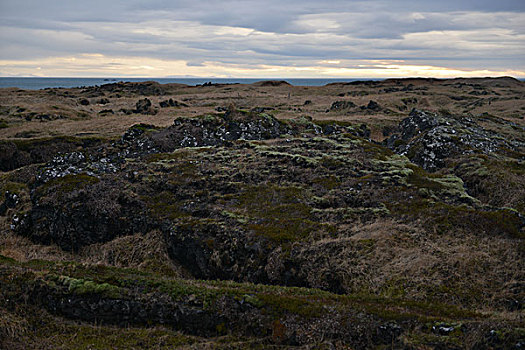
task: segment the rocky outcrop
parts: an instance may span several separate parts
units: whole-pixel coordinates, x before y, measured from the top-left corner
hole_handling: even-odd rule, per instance
[[[506,149],[512,149],[517,150],[525,146],[524,142],[516,141],[508,141],[503,137],[495,132],[486,130],[469,117],[439,115],[414,109],[408,118],[403,119],[398,127],[399,131],[388,138],[386,145],[397,153],[404,155],[427,170],[434,171],[445,166],[446,160],[454,156],[477,153],[490,154]]]
[[[60,276],[42,269],[37,277],[36,273],[22,266],[10,266],[8,261],[7,265],[0,264],[0,296],[9,301],[43,308],[55,315],[103,327],[109,325],[124,327],[163,326],[190,335],[213,337],[227,335],[231,337],[253,337],[271,347],[304,346],[326,342],[343,342],[359,349],[385,345],[402,345],[401,336],[413,328],[412,316],[402,322],[397,322],[372,311],[347,297],[327,294],[317,295],[308,290],[281,288],[266,289],[250,284],[240,284],[230,287],[227,282],[217,283],[213,286],[204,283],[161,278],[142,274],[134,275],[118,269],[113,270],[119,275],[110,275],[102,268],[97,274],[95,266],[79,266],[84,272],[84,278],[69,277],[66,270]],[[49,267],[54,270],[58,266],[50,262]],[[4,282],[9,280],[9,289]],[[15,293],[16,288],[23,293]]]
[[[47,162],[53,159],[57,154],[62,153],[71,152],[80,147],[84,149],[89,149],[100,145],[106,141],[102,139],[90,138],[57,137],[53,138],[6,141],[0,142],[0,171],[10,171],[30,164]]]
[[[152,135],[151,138],[156,148],[163,152],[171,151],[177,148],[187,147],[214,146],[241,139],[248,140],[259,140],[276,138],[283,134],[287,134],[289,130],[286,125],[270,115],[260,114],[241,116],[229,112],[224,116],[211,116],[203,118],[180,118],[175,120],[173,126]]]
[[[352,108],[357,107],[356,104],[351,101],[345,100],[341,101],[337,101],[333,102],[330,108],[330,111],[339,111],[348,109]]]
[[[185,107],[189,106],[185,104],[174,100],[171,97],[170,99],[163,101],[159,102],[159,106],[162,108],[175,107]]]
[[[134,112],[140,114],[150,114],[154,115],[158,112],[152,107],[152,101],[147,98],[145,98],[138,101],[137,101]]]
[[[146,209],[143,203],[135,197],[119,191],[124,184],[116,178],[101,181],[96,177],[83,174],[68,175],[51,180],[38,188],[32,195],[33,206],[31,211],[16,221],[15,230],[21,234],[27,236],[36,241],[47,244],[55,243],[63,249],[69,251],[75,251],[84,246],[100,242],[106,242],[118,236],[147,232],[154,227],[146,214]]]
[[[146,82],[121,82],[106,84],[99,86],[89,87],[85,88],[82,92],[87,94],[91,96],[102,96],[106,93],[117,94],[135,94],[147,96],[161,96],[167,94],[167,86],[151,81]]]
[[[287,86],[291,86],[291,84],[285,81],[269,80],[264,80],[266,81],[261,81],[253,83],[252,85],[256,86],[265,87],[270,87]]]
[[[372,100],[370,100],[366,107],[367,110],[376,111],[380,111],[382,109],[380,105],[376,102]]]
[[[178,118],[169,128],[161,129],[145,124],[134,125],[119,140],[92,150],[78,151],[60,155],[41,167],[31,188],[29,204],[11,220],[15,231],[38,242],[55,243],[66,250],[78,250],[87,245],[105,242],[122,235],[142,234],[154,229],[161,230],[170,259],[194,277],[204,279],[220,279],[318,288],[338,293],[346,293],[368,287],[361,272],[367,252],[374,249],[369,239],[354,239],[352,227],[380,221],[392,222],[389,231],[402,230],[400,223],[424,220],[429,227],[449,232],[477,232],[477,236],[519,237],[523,224],[512,210],[486,210],[466,192],[462,180],[452,175],[429,175],[406,158],[365,139],[370,133],[364,124],[358,127],[340,122],[314,121],[308,118],[280,121],[269,115],[230,110],[225,113],[194,118]],[[409,143],[423,133],[439,125],[423,113],[415,115],[400,127]]]

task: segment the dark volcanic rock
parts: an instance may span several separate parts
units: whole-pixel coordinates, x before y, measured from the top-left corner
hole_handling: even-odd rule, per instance
[[[156,114],[157,112],[152,106],[152,101],[147,98],[145,98],[138,101],[137,102],[135,108],[135,113],[144,114]]]
[[[337,111],[344,110],[356,107],[356,105],[351,101],[344,100],[342,101],[337,101],[333,102],[330,108],[330,111]]]
[[[98,139],[59,137],[48,139],[33,139],[25,141],[0,142],[0,171],[9,171],[30,164],[47,162],[51,160],[60,152],[70,152],[76,149],[80,146],[85,149],[100,145],[103,141]]]
[[[379,111],[381,110],[381,106],[376,102],[372,100],[371,99],[366,107],[366,109],[374,111]]]
[[[0,142],[0,171],[8,171],[31,163],[31,159],[30,155],[26,152],[20,151],[16,145],[12,142]]]
[[[98,113],[101,115],[114,114],[114,111],[111,109],[105,109],[103,110],[102,110]]]
[[[171,98],[168,100],[167,100],[159,102],[159,106],[162,108],[175,107],[185,107],[189,106],[185,104],[174,100]]]
[[[276,138],[283,134],[286,134],[289,130],[287,126],[270,115],[261,114],[257,115],[237,116],[232,113],[226,113],[225,117],[217,116],[210,116],[203,118],[179,118],[174,121],[174,125],[170,127],[152,135],[151,138],[156,148],[164,152],[170,151],[182,147],[190,147],[222,145],[230,141],[241,139],[248,140],[259,140]]]
[[[6,211],[11,208],[15,208],[16,206],[19,202],[19,197],[16,193],[12,193],[6,190],[5,194],[5,198],[4,202],[0,205],[0,215],[5,215]]]
[[[347,228],[381,219],[407,220],[408,215],[422,215],[406,204],[415,201],[425,210],[431,210],[438,223],[444,217],[460,218],[463,225],[482,235],[486,226],[491,235],[513,234],[521,229],[510,213],[480,212],[473,207],[474,199],[466,194],[460,179],[453,176],[428,177],[406,158],[365,139],[371,131],[364,125],[357,127],[343,122],[323,121],[317,123],[306,117],[281,122],[270,115],[237,111],[230,107],[225,114],[176,119],[173,125],[163,130],[143,123],[133,126],[118,141],[93,150],[59,155],[40,169],[31,188],[31,209],[19,212],[13,219],[15,231],[43,244],[55,243],[66,250],[77,250],[86,245],[108,241],[118,236],[149,232],[157,229],[163,233],[167,254],[179,266],[194,277],[204,279],[220,279],[318,288],[344,294],[364,286],[359,270],[351,268],[370,247],[367,240],[347,239],[354,234]],[[440,126],[440,118],[421,112],[415,112],[401,124],[394,147],[410,146]],[[425,200],[429,197],[441,202],[433,208]],[[467,205],[459,211],[455,205]],[[387,335],[396,330],[385,330]]]
[[[106,84],[99,86],[89,87],[82,91],[92,96],[102,96],[106,93],[133,94],[137,94],[147,96],[159,96],[167,94],[166,87],[156,82],[150,81],[146,82],[121,82]]]
[[[445,160],[456,155],[478,153],[488,154],[496,152],[502,149],[517,149],[524,147],[523,143],[516,141],[507,141],[500,135],[492,131],[486,130],[469,117],[446,116],[434,114],[414,109],[399,125],[398,132],[394,134],[386,141],[386,145],[397,153],[408,156],[410,160],[420,165],[427,170],[433,171],[445,166]]]
[[[151,229],[148,220],[143,203],[119,190],[123,184],[115,178],[109,178],[105,181],[100,181],[97,177],[82,174],[60,177],[48,182],[32,194],[33,207],[29,214],[20,219],[15,228],[18,232],[35,240],[47,244],[55,243],[65,250],[76,250],[87,245],[100,242],[106,242],[118,236],[146,232]]]
[[[287,86],[291,86],[291,84],[285,81],[268,80],[266,81],[262,81],[253,83],[252,85],[256,86],[267,87]]]

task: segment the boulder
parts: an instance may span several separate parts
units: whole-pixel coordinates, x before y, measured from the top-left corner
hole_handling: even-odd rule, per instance
[[[493,131],[486,130],[469,117],[464,117],[449,115],[441,115],[413,109],[408,117],[402,120],[398,127],[396,132],[385,141],[386,145],[397,153],[406,156],[412,161],[430,171],[434,171],[445,166],[445,161],[449,158],[459,155],[476,153],[487,154],[494,153],[504,149],[517,150],[525,146],[521,141],[508,141],[501,135]]]
[[[342,101],[337,101],[333,102],[330,108],[330,111],[339,111],[348,109],[356,107],[356,106],[352,101],[344,100],[340,100]]]
[[[137,102],[135,106],[135,113],[144,114],[156,114],[157,112],[156,110],[152,108],[152,101],[147,98],[145,98],[138,101]]]

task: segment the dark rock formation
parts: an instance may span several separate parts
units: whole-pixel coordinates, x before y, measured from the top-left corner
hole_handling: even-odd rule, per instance
[[[356,105],[351,101],[345,100],[341,100],[343,101],[337,101],[333,102],[330,108],[330,111],[339,111],[348,109],[356,107]]]
[[[160,96],[167,95],[166,86],[152,81],[146,82],[121,82],[106,84],[100,86],[88,87],[83,90],[84,93],[90,94],[90,96],[102,96],[106,93],[117,94],[136,94],[146,96]]]
[[[137,102],[135,106],[135,113],[144,114],[156,114],[157,112],[152,106],[152,101],[147,98],[145,98],[138,101]]]
[[[159,102],[159,106],[162,108],[175,107],[187,107],[187,105],[183,103],[176,101],[171,98],[168,100],[167,100]]]
[[[478,153],[489,154],[504,149],[518,149],[525,146],[521,141],[507,141],[500,135],[492,131],[486,130],[469,117],[443,116],[417,110],[412,110],[409,117],[403,120],[398,127],[399,132],[395,133],[386,141],[386,145],[397,153],[406,155],[414,162],[420,165],[427,170],[434,171],[444,166],[447,159],[456,155]]]
[[[4,141],[0,143],[0,171],[8,171],[19,168],[26,165],[37,163],[43,163],[52,160],[54,156],[61,152],[70,152],[79,147],[87,149],[100,145],[104,140],[93,138],[54,137],[56,138],[44,139],[18,140],[10,142]]]
[[[382,109],[380,105],[376,102],[372,100],[370,100],[366,107],[367,110],[376,111],[380,111]]]
[[[6,211],[11,208],[15,208],[16,206],[19,202],[19,197],[16,193],[12,193],[6,190],[5,195],[5,199],[0,205],[0,216],[5,215]]]
[[[35,240],[46,244],[55,243],[65,250],[77,250],[83,246],[99,242],[106,242],[118,236],[144,232],[151,229],[146,214],[144,205],[135,198],[119,190],[123,184],[117,179],[102,181],[95,177],[83,174],[77,175],[67,175],[50,180],[32,195],[33,207],[30,213],[22,218],[15,228],[18,232]]]
[[[269,115],[245,112],[229,108],[225,114],[176,119],[173,125],[163,130],[143,123],[133,126],[119,140],[92,150],[71,152],[57,156],[40,169],[31,188],[31,208],[12,217],[15,231],[38,242],[55,243],[67,250],[77,250],[84,246],[108,241],[120,235],[142,234],[158,228],[162,233],[169,257],[195,278],[232,280],[318,288],[338,293],[347,293],[366,286],[352,266],[370,247],[366,241],[346,239],[353,234],[346,228],[335,229],[342,222],[347,228],[380,220],[416,220],[431,210],[429,228],[446,220],[452,228],[461,220],[461,226],[479,234],[518,236],[523,225],[512,211],[479,210],[476,200],[467,194],[460,179],[453,176],[430,177],[406,158],[363,138],[371,134],[366,125],[354,126],[342,122],[324,121],[315,122],[309,118],[281,121]],[[426,113],[416,111],[399,126],[399,142],[408,145],[439,126],[439,120]]]
[[[270,115],[256,115],[238,116],[233,113],[226,113],[225,117],[217,116],[211,116],[203,118],[179,118],[174,121],[174,125],[151,136],[151,138],[156,148],[164,152],[183,147],[190,147],[222,145],[230,141],[241,139],[248,140],[258,140],[276,138],[288,132],[287,126]]]
[[[287,86],[291,86],[291,84],[285,81],[265,80],[267,81],[262,81],[253,83],[252,85],[257,86],[264,87],[268,87]]]

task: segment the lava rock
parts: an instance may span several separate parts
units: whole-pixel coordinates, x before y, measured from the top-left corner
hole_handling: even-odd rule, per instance
[[[148,114],[152,115],[157,113],[157,111],[156,110],[152,108],[152,101],[147,98],[145,98],[136,102],[134,113],[144,114]]]
[[[337,101],[333,102],[330,108],[330,111],[339,111],[348,109],[356,107],[356,105],[351,101],[345,100],[341,100],[343,101]]]
[[[507,141],[503,136],[482,127],[468,117],[461,117],[449,115],[439,115],[413,109],[408,118],[403,119],[398,127],[398,131],[388,138],[384,144],[399,154],[405,155],[412,161],[421,166],[426,170],[434,171],[445,166],[445,160],[456,155],[478,153],[489,154],[504,149],[517,150],[525,146],[521,141]]]
[[[159,102],[159,106],[162,108],[175,107],[187,107],[188,105],[174,100],[171,98],[168,100],[167,100]]]
[[[6,211],[11,208],[15,208],[16,206],[19,202],[19,197],[17,194],[6,191],[5,194],[5,198],[4,202],[0,205],[0,215],[5,215]]]
[[[366,107],[366,109],[374,111],[379,111],[381,110],[381,106],[376,102],[372,100],[371,99]]]
[[[169,152],[175,149],[183,147],[194,147],[222,145],[229,141],[241,139],[248,140],[259,140],[276,138],[288,131],[286,125],[270,115],[263,114],[255,115],[249,115],[240,117],[227,112],[225,116],[210,116],[206,118],[179,118],[175,120],[173,125],[159,132],[152,135],[151,138],[156,148],[163,152]]]

